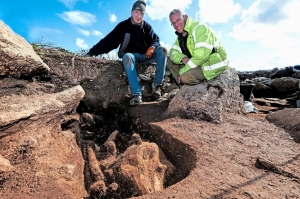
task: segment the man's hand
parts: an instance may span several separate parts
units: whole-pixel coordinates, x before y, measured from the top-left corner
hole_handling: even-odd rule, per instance
[[[87,56],[92,57],[97,55],[92,51],[94,50],[89,50],[89,52],[84,55]]]
[[[151,59],[152,57],[152,55],[155,49],[155,47],[151,47],[153,46],[149,47],[146,53],[146,57],[147,59]]]
[[[185,56],[182,60],[182,61],[185,65],[190,59],[186,57]]]

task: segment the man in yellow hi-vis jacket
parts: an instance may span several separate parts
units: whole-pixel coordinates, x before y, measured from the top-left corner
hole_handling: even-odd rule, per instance
[[[204,24],[194,21],[180,9],[175,9],[170,13],[169,17],[171,24],[174,28],[178,37],[170,50],[170,60],[167,65],[168,68],[174,77],[178,84],[188,84],[192,85],[200,83],[203,80],[209,80],[221,74],[228,66],[229,62],[227,59],[227,55],[224,49],[218,41],[214,32],[211,28]]]

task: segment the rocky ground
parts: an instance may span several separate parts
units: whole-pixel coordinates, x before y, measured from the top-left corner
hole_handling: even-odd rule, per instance
[[[228,114],[221,123],[211,123],[206,121],[178,118],[165,119],[162,117],[178,88],[170,83],[165,85],[165,94],[159,101],[152,101],[149,95],[149,82],[143,80],[144,96],[144,101],[142,105],[133,107],[128,106],[130,94],[123,84],[126,80],[120,61],[108,61],[95,58],[77,56],[57,49],[43,49],[37,48],[36,51],[51,70],[49,74],[35,77],[23,77],[16,80],[9,78],[0,78],[0,97],[9,96],[13,94],[20,94],[25,95],[42,93],[56,93],[78,85],[82,86],[85,92],[85,96],[75,112],[79,114],[87,112],[101,118],[92,129],[85,129],[73,120],[69,119],[59,127],[52,127],[50,122],[49,127],[54,128],[71,129],[73,133],[81,133],[83,137],[82,144],[87,140],[92,140],[96,143],[102,144],[112,132],[117,129],[124,138],[129,137],[134,133],[140,134],[144,141],[156,143],[175,167],[175,172],[165,180],[164,190],[137,197],[141,198],[300,198],[300,160],[299,156],[300,146],[300,129],[295,121],[299,121],[299,110],[295,108],[286,109],[267,114],[267,110],[272,110],[273,107],[254,104],[261,111],[257,113],[241,114]],[[21,149],[17,143],[19,138],[1,137],[0,154],[10,161],[14,168],[13,172],[0,173],[0,198],[70,198],[63,185],[51,194],[54,184],[43,177],[45,173],[36,173],[42,165],[36,162],[42,154],[32,153],[31,144],[24,144]],[[72,151],[79,150],[70,145],[69,151],[51,151],[50,145],[60,145],[58,140],[69,139],[72,135],[66,133],[47,137],[44,153],[54,153],[58,156],[67,156],[75,162],[81,157],[72,157]],[[61,176],[67,176],[68,171],[79,176],[85,171],[74,170],[66,165],[61,168]],[[141,66],[140,70],[144,75],[151,77],[153,66]],[[75,189],[67,191],[82,193],[82,190],[78,191],[77,185],[72,185]],[[40,184],[47,183],[49,187],[41,189]],[[32,172],[32,178],[23,178]],[[125,198],[121,194],[113,198]],[[104,82],[110,82],[109,86],[105,86]],[[18,137],[22,140],[22,132]],[[35,138],[39,135],[30,135]],[[77,198],[82,198],[79,193]],[[86,185],[89,180],[85,179]],[[67,183],[72,184],[72,180]]]

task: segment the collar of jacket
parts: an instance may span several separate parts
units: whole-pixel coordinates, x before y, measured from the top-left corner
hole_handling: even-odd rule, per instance
[[[184,30],[183,31],[182,33],[178,33],[176,30],[175,34],[178,36],[182,35],[184,38],[188,33],[188,32]]]
[[[143,26],[144,22],[144,20],[142,20],[140,24],[135,23],[132,18],[131,16],[130,18],[130,22],[131,20],[132,25],[138,25]]]
[[[187,17],[186,22],[184,28],[184,32],[188,32],[186,33],[190,32],[190,28],[194,22],[193,19],[188,16]],[[178,37],[179,34],[183,34],[185,33],[178,33],[176,30],[175,33]],[[184,36],[186,35],[182,35]]]

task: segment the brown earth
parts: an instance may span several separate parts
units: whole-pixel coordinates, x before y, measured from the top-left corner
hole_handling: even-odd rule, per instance
[[[78,113],[89,112],[102,117],[110,117],[97,130],[100,134],[94,133],[93,140],[102,141],[101,133],[108,134],[117,129],[124,134],[139,133],[144,140],[157,143],[167,157],[175,167],[175,174],[169,176],[165,183],[165,190],[141,196],[137,198],[292,198],[300,198],[300,148],[299,141],[300,133],[290,126],[278,127],[268,121],[265,112],[237,115],[230,114],[219,124],[188,119],[176,118],[163,119],[162,114],[168,107],[172,90],[167,93],[162,99],[154,102],[146,99],[141,106],[128,107],[129,96],[126,90],[116,90],[112,87],[101,90],[102,82],[109,82],[113,85],[121,84],[126,79],[120,62],[101,60],[95,58],[77,57],[61,51],[51,50],[37,52],[50,68],[52,72],[48,75],[33,78],[18,80],[19,87],[11,86],[9,79],[2,79],[0,96],[8,95],[19,92],[23,92],[20,87],[26,86],[29,82],[38,82],[35,92],[40,89],[44,92],[58,92],[79,84],[83,87],[88,98],[84,99],[85,105],[79,104]],[[0,198],[70,198],[67,193],[78,191],[75,184],[73,190],[64,190],[63,183],[60,188],[55,187],[56,192],[51,194],[52,182],[41,176],[46,174],[36,175],[37,165],[35,156],[42,156],[33,152],[30,147],[18,148],[17,140],[12,140],[8,136],[1,139],[0,150],[14,167],[14,171],[8,174],[0,174]],[[104,101],[98,101],[107,93],[114,93],[116,99],[125,99],[117,104],[117,108],[108,104]],[[54,144],[59,144],[58,139],[68,139],[71,135],[67,133],[63,135],[59,134],[53,137],[49,136],[47,143]],[[79,129],[78,123],[64,123],[61,127],[53,127],[49,124],[51,128],[66,128],[78,133]],[[47,147],[46,153],[55,153],[59,156],[67,156],[72,157],[72,150],[68,151],[49,151],[52,147]],[[32,173],[33,179],[25,179],[21,176],[25,173]],[[48,183],[48,190],[42,190],[38,185]],[[67,167],[62,169],[62,176],[73,169]],[[271,107],[265,107],[253,104],[261,110],[273,109]],[[282,118],[292,118],[287,112],[283,113]],[[104,68],[108,68],[109,73],[100,73]],[[73,171],[75,176],[85,171]],[[127,112],[130,119],[125,118]],[[112,198],[122,198],[122,196],[116,196]],[[145,74],[149,74],[149,71],[145,70]],[[49,86],[51,84],[57,85],[55,87]],[[42,195],[45,191],[49,195]],[[106,109],[102,108],[104,103]]]

